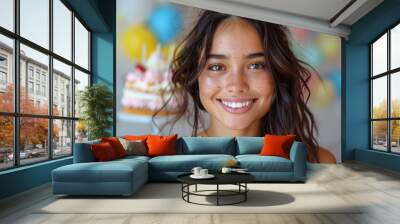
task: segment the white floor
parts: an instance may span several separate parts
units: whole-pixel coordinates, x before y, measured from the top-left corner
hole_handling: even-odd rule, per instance
[[[309,171],[307,183],[319,185],[347,201],[352,200],[365,205],[360,213],[336,213],[318,214],[314,213],[300,214],[182,214],[69,214],[39,214],[35,212],[45,204],[54,201],[54,197],[51,193],[50,185],[46,185],[4,200],[0,202],[0,223],[23,223],[36,224],[41,223],[45,224],[54,223],[116,223],[121,224],[136,223],[141,224],[154,223],[170,224],[187,223],[211,224],[226,223],[232,224],[241,223],[322,223],[362,223],[396,224],[400,223],[400,174],[356,163],[348,163],[336,165],[316,165]],[[315,199],[317,204],[317,196]]]

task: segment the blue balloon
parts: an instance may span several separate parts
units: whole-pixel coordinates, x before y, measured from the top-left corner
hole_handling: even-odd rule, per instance
[[[307,62],[312,66],[315,68],[318,68],[324,61],[324,56],[321,51],[320,49],[315,46],[311,45],[310,45],[306,47],[303,54],[305,55],[306,61]]]
[[[341,95],[341,73],[340,69],[336,69],[334,70],[328,74],[328,78],[332,83],[334,85],[337,97],[340,97]]]
[[[177,35],[181,31],[183,22],[181,14],[179,10],[174,6],[169,4],[165,4],[160,6],[153,11],[149,19],[148,23],[151,30],[162,44],[166,44],[172,41]]]

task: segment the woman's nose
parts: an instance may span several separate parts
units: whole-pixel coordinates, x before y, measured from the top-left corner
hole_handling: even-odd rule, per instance
[[[245,92],[249,90],[249,86],[244,72],[240,69],[233,69],[235,70],[231,70],[230,74],[227,76],[226,77],[226,84],[225,86],[228,92],[231,93],[241,93]]]

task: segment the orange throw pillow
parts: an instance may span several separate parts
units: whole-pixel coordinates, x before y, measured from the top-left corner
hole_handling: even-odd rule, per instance
[[[170,155],[174,155],[176,154],[176,150],[175,143],[177,139],[177,135],[169,136],[161,136],[151,135],[153,136],[148,136],[147,140],[148,152],[148,156],[155,157],[153,156]]]
[[[296,135],[284,135],[280,136],[276,135],[268,135],[268,134],[264,136],[264,144],[262,149],[260,153],[260,155],[265,156],[278,156],[283,157],[289,159],[290,151],[290,149],[294,141],[295,141]]]
[[[91,149],[96,159],[96,160],[101,162],[103,161],[107,161],[112,160],[117,158],[117,155],[116,157],[115,152],[111,144],[107,142],[103,142],[98,144],[93,144],[91,145]]]
[[[137,136],[133,135],[126,135],[123,137],[127,140],[132,141],[142,140],[140,141],[146,141],[146,140],[148,137],[148,135]]]
[[[126,155],[126,151],[123,146],[120,142],[118,138],[116,137],[103,137],[101,140],[101,142],[106,142],[110,143],[110,144],[114,150],[115,154],[117,157],[118,158],[125,157]]]

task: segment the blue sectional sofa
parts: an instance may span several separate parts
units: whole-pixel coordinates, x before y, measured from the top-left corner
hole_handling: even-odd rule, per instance
[[[128,156],[121,159],[104,162],[96,162],[90,148],[91,144],[99,143],[99,141],[93,141],[75,144],[74,163],[56,169],[52,171],[53,194],[84,195],[132,195],[143,185],[147,182],[175,181],[178,175],[189,172],[194,167],[199,166],[208,169],[212,172],[217,172],[232,159],[236,160],[241,168],[247,168],[249,172],[255,176],[257,182],[267,182],[283,181],[292,182],[304,182],[306,178],[306,148],[302,142],[294,142],[290,151],[290,159],[273,156],[262,156],[258,155],[263,145],[263,137],[180,137],[176,143],[177,155],[152,157],[140,156]]]

